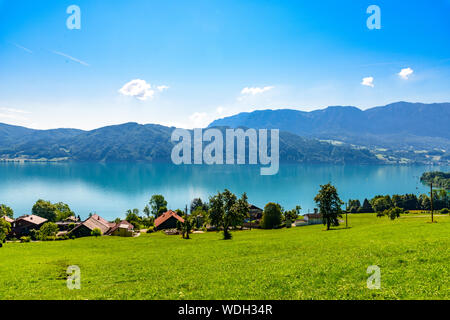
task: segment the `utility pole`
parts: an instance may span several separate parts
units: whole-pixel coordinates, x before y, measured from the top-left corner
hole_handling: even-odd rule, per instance
[[[346,216],[346,228],[348,228],[348,208],[346,203],[346,208],[345,212]]]
[[[430,194],[431,210],[431,218],[432,222],[434,222],[433,209],[433,185],[434,184],[430,183]]]

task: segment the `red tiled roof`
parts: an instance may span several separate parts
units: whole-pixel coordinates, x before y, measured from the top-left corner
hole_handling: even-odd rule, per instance
[[[178,214],[171,210],[168,211],[164,213],[156,219],[155,220],[154,224],[156,228],[160,225],[166,221],[171,217],[173,217],[180,221],[180,222],[184,223],[184,219],[179,216]]]

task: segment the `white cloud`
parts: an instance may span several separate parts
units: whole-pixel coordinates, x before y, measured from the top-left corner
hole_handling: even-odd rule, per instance
[[[6,108],[2,107],[1,109],[0,107],[0,119],[10,119],[14,120],[25,121],[30,120],[24,115],[29,114],[30,114],[30,112],[22,110],[10,108]]]
[[[157,90],[160,92],[164,92],[163,91],[168,89],[171,87],[164,85],[159,85],[161,86],[157,86]]]
[[[11,108],[7,108],[1,107],[3,108],[0,108],[1,111],[5,111],[9,113],[28,114],[32,113],[24,110],[23,110]]]
[[[217,107],[216,111],[218,114],[222,114],[225,110],[224,107],[220,106],[218,107]]]
[[[267,86],[263,87],[246,87],[242,89],[241,94],[244,95],[255,95],[260,94],[271,90],[275,87],[273,86]]]
[[[209,124],[210,120],[210,116],[207,113],[203,112],[196,112],[190,116],[189,117],[190,122],[191,120],[192,127],[197,128],[201,128],[205,127]]]
[[[143,101],[147,100],[148,98],[152,99],[155,93],[155,91],[151,89],[151,85],[149,84],[144,80],[139,79],[135,79],[125,84],[118,92],[126,96],[131,96]]]
[[[157,86],[153,86],[144,80],[138,79],[134,79],[124,85],[118,92],[126,96],[131,96],[143,101],[148,99],[152,99],[157,91],[162,92],[170,88],[169,86],[163,85]]]
[[[374,78],[372,77],[366,77],[362,80],[361,84],[365,86],[368,86],[373,88],[374,86],[373,82]]]
[[[398,74],[399,77],[405,80],[408,80],[410,75],[412,75],[414,71],[412,70],[414,69],[412,69],[408,67],[409,68],[403,68]]]

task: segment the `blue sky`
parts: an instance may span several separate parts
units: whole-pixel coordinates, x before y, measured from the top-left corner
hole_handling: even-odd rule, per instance
[[[190,128],[205,125],[214,119],[244,111],[286,108],[311,110],[333,105],[353,105],[364,109],[397,101],[450,102],[450,0],[422,1],[266,1],[230,0],[224,1],[78,0],[64,1],[0,0],[0,122],[39,128],[72,127],[86,129],[132,121],[143,123],[158,123]],[[81,30],[71,30],[66,27],[66,8],[75,4],[81,9]],[[370,15],[365,12],[370,5],[378,5],[381,10],[381,30],[368,30],[366,21]]]

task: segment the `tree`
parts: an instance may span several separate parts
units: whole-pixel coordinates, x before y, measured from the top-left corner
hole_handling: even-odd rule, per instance
[[[359,200],[357,199],[355,200],[349,199],[347,207],[347,211],[351,213],[356,213],[361,211],[361,205]]]
[[[148,217],[146,218],[150,218],[151,212],[151,211],[148,205],[146,205],[143,210],[144,214]]]
[[[343,201],[339,198],[337,190],[334,186],[329,183],[320,187],[319,193],[315,196],[314,200],[317,204],[322,215],[323,219],[323,224],[327,226],[327,230],[329,230],[331,226],[338,226],[339,222],[338,218],[341,217]]]
[[[296,220],[300,214],[301,208],[301,206],[297,205],[294,209],[287,211],[284,212],[284,219],[286,222],[291,221],[291,222]]]
[[[393,207],[395,208],[388,209],[386,213],[389,217],[391,220],[395,220],[395,219],[400,217],[400,214],[404,212],[404,210],[398,207]]]
[[[98,228],[94,228],[91,232],[91,236],[93,236],[97,237],[102,236],[102,231]]]
[[[58,210],[56,206],[54,205],[49,201],[45,201],[41,199],[39,199],[33,206],[32,210],[32,214],[35,215],[39,216],[46,219],[51,222],[55,222],[57,218]]]
[[[264,209],[262,218],[261,223],[261,227],[264,229],[271,229],[276,228],[280,226],[282,222],[282,209],[280,205],[279,204],[270,202],[271,203],[267,203]]]
[[[229,230],[231,227],[235,227],[243,222],[246,215],[248,215],[248,208],[247,195],[244,193],[238,201],[237,197],[226,188],[225,191],[209,198],[209,218],[211,225],[223,230],[224,239],[227,240],[233,238]]]
[[[382,196],[381,195],[374,197],[371,201],[371,203],[372,207],[375,212],[382,212],[382,211],[390,209],[392,206],[392,201],[389,195],[385,196]]]
[[[46,240],[52,237],[55,237],[58,231],[59,230],[57,225],[55,223],[51,222],[46,222],[39,230],[39,239],[42,240]]]
[[[197,208],[199,208],[204,211],[206,211],[208,210],[208,206],[207,204],[203,202],[201,198],[194,198],[191,203],[190,206],[190,213],[194,212]]]
[[[56,221],[60,221],[65,220],[69,217],[71,216],[75,216],[75,213],[70,209],[69,205],[62,202],[57,202],[59,203],[54,204],[57,210],[57,214]]]
[[[205,211],[202,207],[198,207],[193,211],[191,212],[191,216],[193,220],[194,226],[196,228],[200,228],[202,223],[202,221],[204,221],[207,215],[207,211]]]
[[[142,220],[140,216],[139,215],[139,210],[136,208],[132,210],[127,210],[126,218],[126,222],[127,221],[133,225],[135,229],[140,229],[142,222]]]
[[[4,241],[11,230],[11,224],[4,219],[0,218],[0,248],[2,245],[3,241]]]
[[[4,204],[0,204],[0,218],[4,216],[6,216],[12,219],[14,217],[14,213],[12,209]]]
[[[167,202],[164,198],[163,195],[153,195],[149,202],[151,215],[152,213],[156,219],[158,217],[162,214],[167,211]]]
[[[364,213],[371,213],[375,211],[373,209],[372,206],[367,198],[365,198],[363,202],[362,209],[360,210]]]
[[[192,225],[193,225],[192,221],[192,217],[188,216],[187,213],[187,205],[186,208],[183,218],[184,222],[178,221],[177,222],[177,230],[179,230],[181,232],[183,240],[184,239],[189,239],[189,234],[191,233],[192,229]]]
[[[421,194],[419,197],[419,201],[420,207],[422,210],[431,210],[431,201],[429,196],[425,194]]]

